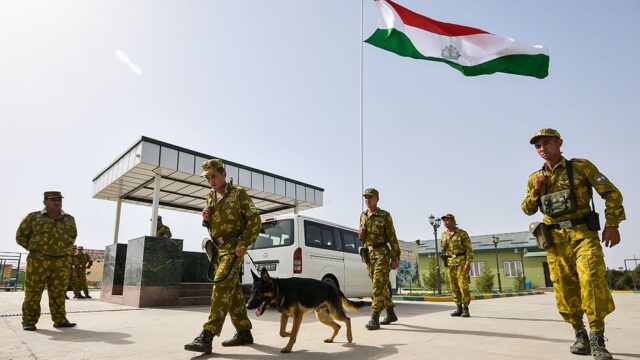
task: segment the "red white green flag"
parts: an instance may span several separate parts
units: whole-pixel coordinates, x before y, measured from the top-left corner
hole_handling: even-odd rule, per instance
[[[476,28],[437,21],[416,13],[397,4],[390,0],[375,0],[379,13],[378,29],[365,41],[370,44],[403,56],[419,59],[443,62],[462,72],[465,76],[475,76],[500,72],[534,77],[542,79],[548,75],[549,57],[547,49],[540,45],[530,46],[522,44],[509,37],[498,36]]]

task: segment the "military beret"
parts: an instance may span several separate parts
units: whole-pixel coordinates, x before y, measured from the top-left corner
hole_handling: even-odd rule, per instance
[[[63,197],[60,191],[48,191],[44,192],[44,199],[46,200],[48,199],[63,198]]]
[[[444,215],[441,218],[441,220],[443,220],[447,218],[455,219],[455,216],[452,214],[450,213],[448,213]]]
[[[561,138],[560,134],[557,130],[550,128],[543,128],[536,132],[530,140],[530,144],[534,144],[537,139],[541,137],[556,137],[560,139]]]
[[[371,196],[379,196],[379,191],[374,188],[368,188],[364,191],[363,196],[373,195]]]
[[[201,176],[205,177],[210,175],[217,170],[222,169],[224,170],[224,164],[222,160],[213,158],[215,159],[206,160],[202,165],[201,164],[202,170]]]

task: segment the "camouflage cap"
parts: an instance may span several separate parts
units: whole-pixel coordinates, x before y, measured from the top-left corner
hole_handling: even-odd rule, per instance
[[[560,139],[561,138],[560,134],[557,130],[550,128],[543,128],[536,132],[530,140],[530,144],[534,144],[537,139],[541,137],[556,137]]]
[[[201,164],[202,170],[201,176],[205,177],[211,174],[217,170],[220,169],[224,169],[224,164],[222,160],[213,158],[215,159],[206,160],[202,165]]]
[[[158,215],[157,214],[157,219],[158,221],[162,221],[162,216]]]
[[[367,196],[370,195],[379,197],[379,191],[374,188],[368,188],[364,191],[363,196]]]
[[[48,199],[63,198],[63,197],[60,191],[48,191],[44,192],[44,199],[46,200]]]
[[[447,218],[455,219],[455,216],[453,214],[449,213],[446,214],[441,217],[441,220],[445,220]]]
[[[83,246],[77,246],[77,249],[82,250],[83,250]]]

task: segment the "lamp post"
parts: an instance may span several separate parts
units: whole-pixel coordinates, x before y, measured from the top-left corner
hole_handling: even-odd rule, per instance
[[[441,218],[436,218],[431,214],[428,219],[433,228],[434,233],[435,245],[435,250],[436,272],[436,285],[439,297],[442,295],[441,286],[441,277],[439,263],[439,254],[438,245],[437,230],[441,223]]]
[[[524,266],[524,255],[526,255],[528,251],[525,247],[521,250],[520,251],[517,247],[514,252],[517,254],[519,254],[521,259],[522,273],[523,278],[526,280],[526,278]]]
[[[503,292],[502,291],[500,274],[500,270],[498,256],[497,246],[500,241],[499,237],[492,235],[491,238],[495,248],[496,264],[497,276],[499,288],[499,293]]]

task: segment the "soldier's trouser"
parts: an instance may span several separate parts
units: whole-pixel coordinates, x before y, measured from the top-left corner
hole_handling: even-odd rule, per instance
[[[72,266],[70,268],[69,275],[69,284],[67,288],[67,292],[69,288],[69,286],[75,295],[80,295],[80,291],[76,268]]]
[[[248,330],[252,328],[252,324],[248,318],[241,287],[239,276],[239,272],[244,258],[229,254],[219,258],[214,281],[221,279],[228,273],[228,276],[221,281],[214,284],[212,293],[210,314],[207,321],[202,328],[216,336],[220,335],[227,313],[229,313],[233,326],[239,331]],[[234,257],[237,260],[233,261]]]
[[[580,329],[584,327],[582,314],[586,313],[592,332],[604,332],[604,318],[616,309],[605,279],[606,271],[603,252],[597,232],[588,231],[585,226],[580,225],[573,228],[552,230],[553,246],[547,250],[547,256],[551,278],[554,288],[558,310],[566,322],[570,323],[574,329]]]
[[[22,325],[29,325],[38,323],[41,312],[40,302],[45,285],[47,287],[51,317],[55,325],[60,325],[66,322],[65,299],[65,294],[68,282],[70,265],[70,260],[68,256],[54,257],[30,252],[27,259],[26,281],[25,296],[22,308]]]
[[[86,270],[82,268],[79,268],[77,272],[78,285],[77,290],[78,288],[78,292],[83,291],[84,291],[85,294],[88,293],[88,286],[86,276]]]
[[[388,288],[390,267],[390,256],[388,248],[383,247],[379,249],[373,249],[369,251],[369,262],[368,267],[369,275],[372,281],[373,293],[373,300],[371,308],[372,312],[378,314],[384,309],[390,310],[394,308],[394,304],[391,299],[391,295]]]
[[[455,265],[449,264],[448,269],[453,301],[459,305],[468,305],[470,302],[469,279],[468,274],[464,270],[464,265]]]

